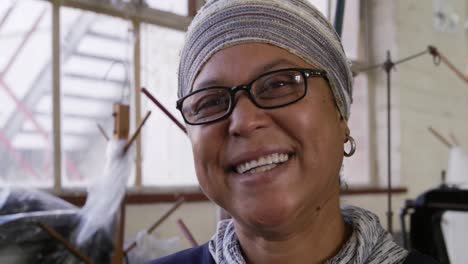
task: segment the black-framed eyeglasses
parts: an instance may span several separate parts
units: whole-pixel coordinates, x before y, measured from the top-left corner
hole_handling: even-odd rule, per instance
[[[233,111],[235,99],[235,94],[239,91],[246,91],[251,101],[258,107],[264,109],[271,109],[286,106],[296,102],[303,98],[307,92],[307,79],[311,77],[319,77],[328,78],[325,70],[298,68],[287,68],[273,71],[262,74],[247,84],[230,87],[217,86],[204,88],[196,90],[181,98],[177,102],[177,109],[181,112],[185,122],[191,125],[199,125],[211,123],[227,118]]]

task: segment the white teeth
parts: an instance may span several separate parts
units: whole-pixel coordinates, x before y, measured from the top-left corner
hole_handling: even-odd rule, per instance
[[[249,161],[238,165],[236,167],[236,171],[241,174],[246,172],[250,170],[250,173],[258,173],[270,170],[277,166],[277,164],[285,162],[289,159],[289,155],[287,154],[274,153],[266,156],[261,157],[256,160]]]
[[[270,164],[262,166],[261,166],[253,169],[249,171],[250,174],[259,173],[267,171],[272,169],[278,165],[276,164]]]

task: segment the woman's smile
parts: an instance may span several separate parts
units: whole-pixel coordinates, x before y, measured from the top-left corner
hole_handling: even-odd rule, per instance
[[[271,183],[287,175],[287,171],[293,159],[293,155],[289,153],[274,152],[274,153],[261,156],[258,158],[243,162],[238,165],[232,170],[233,174],[230,175],[232,181],[234,181],[247,187],[253,187],[258,188],[262,185]]]

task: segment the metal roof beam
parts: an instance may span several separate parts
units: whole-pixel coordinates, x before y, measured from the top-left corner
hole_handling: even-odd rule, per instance
[[[99,32],[97,32],[93,30],[89,30],[87,34],[87,36],[89,36],[99,38],[116,42],[120,42],[128,44],[130,41],[129,39],[113,35]]]
[[[115,58],[102,55],[92,54],[81,52],[74,52],[73,55],[76,56],[83,58],[98,60],[112,62],[123,63],[127,64],[130,62],[127,60],[123,60],[119,58]]]
[[[51,91],[52,81],[52,63],[48,61],[42,69],[40,73],[33,83],[33,85],[29,90],[22,100],[21,103],[26,106],[31,110],[33,110],[35,106],[39,101],[39,100],[47,91]],[[73,30],[69,32],[66,38],[68,40],[68,44],[62,53],[62,57],[63,61],[68,60],[72,55],[83,37],[94,20],[94,15],[82,15],[76,22]],[[19,131],[25,119],[22,115],[12,115],[8,120],[4,129],[6,136],[10,138]]]
[[[185,31],[190,23],[191,19],[190,17],[178,15],[170,12],[154,9],[144,5],[137,5],[134,3],[123,3],[113,4],[107,1],[85,0],[62,0],[60,5],[68,7],[76,8],[126,19],[134,20],[140,22],[158,25],[175,29],[182,31]]]
[[[118,85],[121,85],[123,89],[125,82],[120,80],[112,79],[107,79],[99,77],[91,76],[75,73],[65,73],[64,72],[63,77],[71,78],[80,79],[91,81],[100,82],[107,82]]]

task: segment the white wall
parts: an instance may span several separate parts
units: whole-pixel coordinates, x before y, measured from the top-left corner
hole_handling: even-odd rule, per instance
[[[401,173],[405,183],[409,188],[409,195],[413,196],[440,183],[441,170],[447,169],[447,162],[449,149],[439,142],[428,132],[427,127],[431,125],[447,137],[451,131],[457,138],[466,150],[468,146],[468,85],[462,81],[444,65],[434,66],[431,56],[425,56],[398,67],[400,97],[401,139]],[[468,2],[464,0],[444,1],[451,4],[460,17],[460,24],[456,33],[438,32],[433,27],[434,19],[432,1],[400,0],[397,4],[397,32],[396,39],[399,48],[398,55],[403,56],[417,52],[430,44],[435,46],[452,61],[458,69],[463,70],[468,60],[468,31],[463,29],[463,21],[468,20]]]

